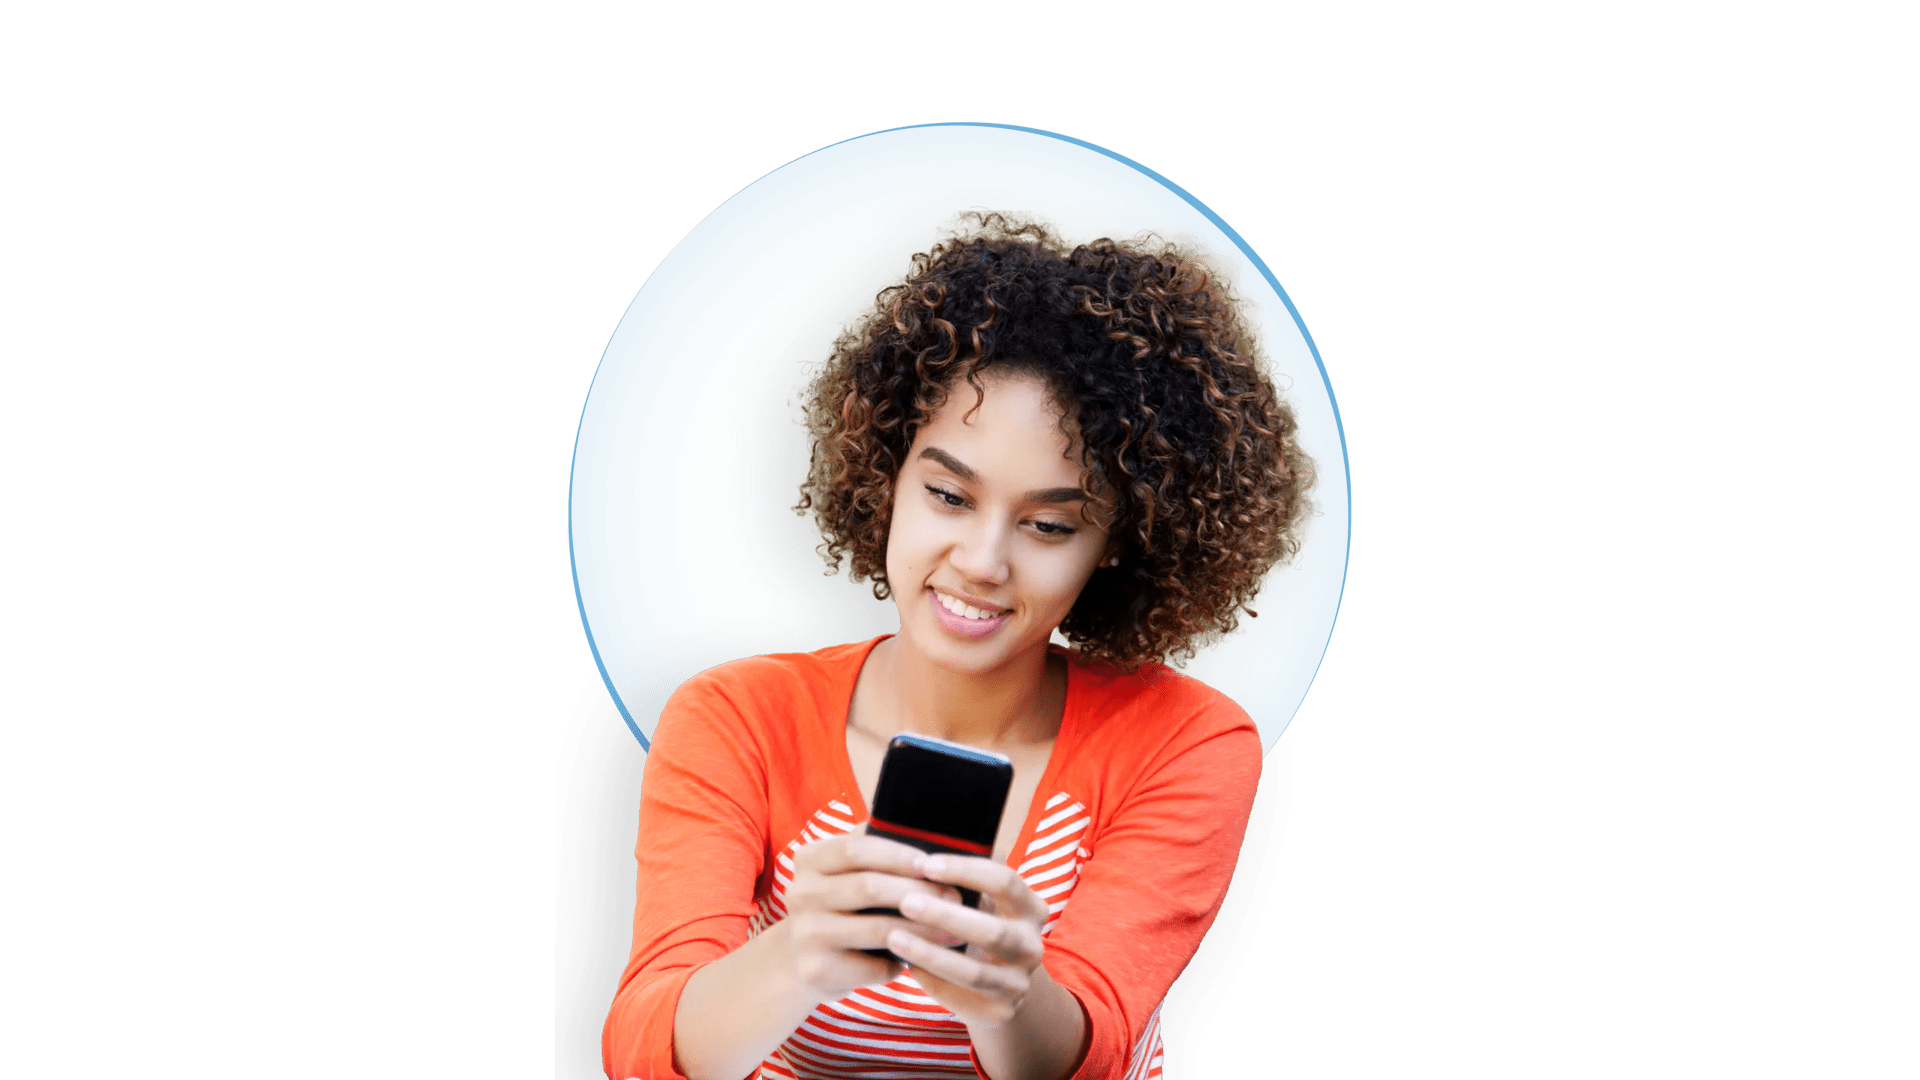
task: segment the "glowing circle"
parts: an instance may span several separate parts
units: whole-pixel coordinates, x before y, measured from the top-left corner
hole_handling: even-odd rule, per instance
[[[1349,488],[1344,438],[1330,384],[1306,329],[1270,271],[1232,229],[1184,190],[1134,162],[1078,140],[1035,130],[987,124],[944,124],[889,130],[835,144],[777,169],[734,196],[702,221],[655,270],[622,318],[600,362],[579,424],[570,495],[570,535],[577,600],[596,661],[622,715],[644,747],[659,709],[678,684],[705,667],[759,653],[805,651],[897,630],[896,609],[840,576],[824,577],[812,523],[791,512],[809,455],[797,404],[801,388],[836,336],[970,209],[1016,212],[1046,220],[1070,243],[1151,232],[1202,252],[1242,299],[1271,371],[1297,411],[1300,442],[1317,463],[1316,510],[1298,558],[1271,574],[1256,605],[1261,615],[1187,664],[1184,670],[1230,695],[1252,714],[1269,750],[1297,710],[1324,654],[1344,586],[1349,532]]]

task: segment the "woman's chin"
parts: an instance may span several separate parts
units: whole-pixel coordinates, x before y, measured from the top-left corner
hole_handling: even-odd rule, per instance
[[[927,620],[916,624],[903,624],[901,636],[912,649],[933,665],[956,674],[974,676],[990,674],[1004,667],[1023,652],[1017,635],[1018,627],[1010,622],[997,628],[988,635],[976,637],[957,635]],[[1044,649],[1044,639],[1037,646]]]

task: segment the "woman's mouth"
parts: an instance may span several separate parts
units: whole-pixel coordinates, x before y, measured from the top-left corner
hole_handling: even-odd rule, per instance
[[[982,610],[929,586],[929,601],[937,622],[947,631],[961,637],[978,638],[991,633],[1006,622],[1012,609]]]

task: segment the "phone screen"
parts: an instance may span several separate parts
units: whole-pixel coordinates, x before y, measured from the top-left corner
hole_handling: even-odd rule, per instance
[[[1004,757],[951,743],[910,735],[897,735],[890,741],[876,789],[869,829],[928,851],[948,851],[985,856],[992,852],[1012,780],[1012,764]]]
[[[1012,781],[1012,763],[1002,756],[935,739],[905,734],[891,738],[877,784],[867,831],[928,852],[991,856]],[[980,896],[975,890],[960,888],[961,903],[977,908]],[[871,908],[857,913],[899,915],[893,908]],[[872,955],[894,958],[888,950],[865,950]]]

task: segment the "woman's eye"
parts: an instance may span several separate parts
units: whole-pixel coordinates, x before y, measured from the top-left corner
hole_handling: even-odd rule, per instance
[[[949,507],[960,507],[966,505],[966,499],[952,492],[928,484],[925,489],[935,497]]]
[[[1036,530],[1044,535],[1053,536],[1071,536],[1078,530],[1070,526],[1050,521],[1036,521],[1032,523]]]

